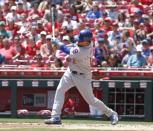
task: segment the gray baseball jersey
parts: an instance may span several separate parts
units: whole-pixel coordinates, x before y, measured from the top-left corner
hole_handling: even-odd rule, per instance
[[[80,72],[78,73],[83,73],[85,75],[91,78],[92,74],[91,73],[91,69],[90,62],[93,55],[92,52],[92,45],[88,45],[90,46],[82,47],[78,47],[78,46],[71,48],[69,58],[70,56],[71,61],[69,62],[69,66],[70,70]]]
[[[56,91],[52,112],[52,117],[61,115],[61,111],[64,103],[65,92],[69,90],[70,88],[75,86],[78,90],[82,96],[88,104],[94,106],[100,110],[105,114],[108,116],[111,116],[114,112],[114,111],[106,106],[102,101],[98,99],[94,96],[91,84],[92,77],[91,72],[90,62],[92,55],[92,44],[90,45],[85,47],[81,47],[75,46],[77,47],[72,47],[69,52],[70,61],[69,66],[67,70],[62,77]],[[65,46],[64,48],[66,48]]]

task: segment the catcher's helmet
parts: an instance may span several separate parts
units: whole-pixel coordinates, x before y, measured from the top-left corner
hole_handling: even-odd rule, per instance
[[[82,42],[87,42],[91,40],[93,35],[92,34],[91,30],[87,29],[84,29],[80,31],[78,38],[79,40],[77,41]]]

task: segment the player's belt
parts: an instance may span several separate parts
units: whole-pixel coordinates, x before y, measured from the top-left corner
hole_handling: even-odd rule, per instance
[[[84,75],[84,73],[80,73],[76,71],[72,71],[71,69],[71,73],[77,75]]]

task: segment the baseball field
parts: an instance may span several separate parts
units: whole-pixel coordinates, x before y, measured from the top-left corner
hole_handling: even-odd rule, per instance
[[[63,119],[62,121],[62,125],[47,125],[43,123],[44,121],[44,119],[39,119],[33,118],[35,119],[23,118],[15,118],[17,119],[11,118],[0,118],[0,131],[68,131],[100,131],[98,130],[105,131],[153,131],[153,122],[132,121],[131,122],[127,121],[121,121],[117,124],[119,125],[112,125],[111,126],[110,121],[106,121],[93,119],[78,119],[80,118],[74,119]]]

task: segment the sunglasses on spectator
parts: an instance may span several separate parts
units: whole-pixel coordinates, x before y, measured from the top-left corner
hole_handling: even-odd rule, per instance
[[[51,41],[51,39],[47,39],[47,41]]]

